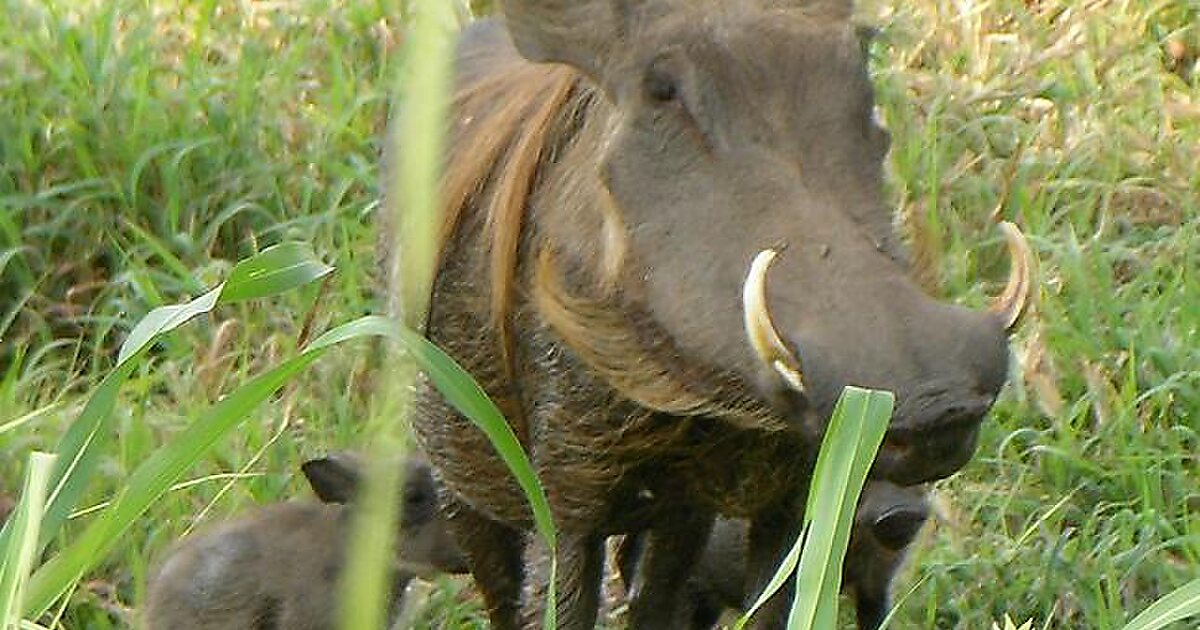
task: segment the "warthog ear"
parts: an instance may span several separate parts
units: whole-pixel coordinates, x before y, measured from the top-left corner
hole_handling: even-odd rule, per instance
[[[314,492],[323,503],[347,504],[354,498],[359,484],[360,466],[357,457],[346,453],[334,453],[327,457],[306,461],[301,467],[303,472]]]
[[[634,0],[508,0],[501,4],[507,27],[518,51],[527,59],[537,62],[556,62],[568,64],[599,81],[607,54],[618,45],[626,33],[633,5],[641,3]]]

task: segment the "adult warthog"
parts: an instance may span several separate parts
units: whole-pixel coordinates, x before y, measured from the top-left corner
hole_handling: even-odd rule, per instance
[[[972,311],[929,298],[914,281],[881,192],[882,166],[890,138],[876,123],[862,44],[846,3],[825,1],[601,0],[508,0],[503,21],[477,23],[462,36],[445,187],[445,220],[427,333],[475,375],[503,409],[542,477],[559,531],[558,627],[594,626],[605,537],[616,532],[649,531],[638,591],[629,613],[633,627],[671,627],[679,592],[717,514],[749,520],[749,584],[761,587],[797,533],[814,455],[839,393],[847,383],[895,391],[899,406],[872,476],[905,485],[946,477],[970,460],[981,421],[1006,378],[1006,334],[1023,312],[1029,281],[1029,251],[1016,228],[1007,231],[1015,262],[1007,290],[989,311]],[[442,505],[486,601],[494,628],[537,626],[544,605],[550,554],[534,536],[526,500],[482,433],[424,384],[416,431],[443,485]],[[778,625],[789,603],[783,594],[757,616],[762,626]]]

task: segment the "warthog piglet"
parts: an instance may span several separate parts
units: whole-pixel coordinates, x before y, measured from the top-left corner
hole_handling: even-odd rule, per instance
[[[306,462],[301,468],[322,503],[290,502],[263,507],[239,519],[180,542],[152,579],[144,620],[148,630],[273,630],[314,630],[334,627],[338,581],[344,562],[344,545],[351,523],[351,505],[359,480],[359,464],[352,455],[339,454]],[[409,580],[415,575],[439,571],[459,573],[467,570],[459,551],[438,516],[434,481],[426,462],[414,459],[407,462],[391,599],[395,605]]]

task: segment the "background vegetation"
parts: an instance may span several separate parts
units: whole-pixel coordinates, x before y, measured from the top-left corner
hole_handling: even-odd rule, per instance
[[[881,117],[892,132],[891,183],[895,202],[933,291],[962,303],[981,304],[1003,280],[1006,264],[994,220],[1015,220],[1027,231],[1043,265],[1041,305],[1015,346],[1014,379],[987,425],[976,461],[938,488],[939,519],[926,532],[897,592],[908,593],[895,627],[982,628],[1006,614],[1057,628],[1115,628],[1160,595],[1196,576],[1200,561],[1200,258],[1200,5],[1188,1],[1034,0],[871,2],[860,7],[863,21],[882,29],[873,47]],[[2,1],[0,50],[0,492],[16,494],[28,450],[50,448],[108,367],[133,323],[155,306],[182,301],[224,278],[232,262],[282,240],[307,240],[337,271],[327,283],[273,300],[220,307],[205,323],[178,330],[133,377],[117,404],[118,427],[87,495],[92,505],[105,501],[133,469],[221,394],[292,352],[306,325],[315,332],[380,308],[373,293],[378,155],[404,15],[389,2]],[[255,503],[304,494],[296,466],[305,457],[356,444],[366,412],[373,358],[365,343],[335,350],[214,450],[188,483],[161,500],[74,595],[59,625],[70,628],[126,628],[154,562],[171,539]],[[436,587],[424,613],[426,623],[471,628],[481,617],[471,588],[447,578]],[[89,521],[84,512],[68,527],[67,538]]]

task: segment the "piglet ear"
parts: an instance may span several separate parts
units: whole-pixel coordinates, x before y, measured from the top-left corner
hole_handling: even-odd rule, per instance
[[[307,461],[300,467],[314,492],[322,502],[337,504],[349,503],[355,496],[359,483],[361,466],[357,457],[347,453],[335,453],[326,457]]]
[[[558,62],[572,66],[594,79],[602,81],[601,73],[611,52],[617,49],[627,31],[633,5],[642,4],[636,0],[506,0],[501,6],[509,32],[518,51],[528,60],[538,62]]]

